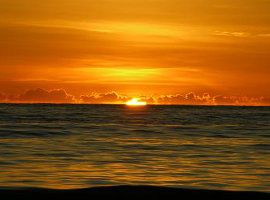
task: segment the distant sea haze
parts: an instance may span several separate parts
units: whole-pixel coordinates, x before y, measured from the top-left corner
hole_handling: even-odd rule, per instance
[[[209,189],[266,191],[270,191],[270,107],[191,106],[159,106],[151,105],[139,107],[131,107],[124,105],[77,105],[33,104],[0,104],[0,187],[27,187],[60,188],[64,189],[119,185],[149,185]]]

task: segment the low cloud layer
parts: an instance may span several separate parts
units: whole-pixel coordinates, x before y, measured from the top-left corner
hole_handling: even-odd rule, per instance
[[[75,98],[72,94],[68,94],[64,89],[59,89],[47,90],[40,88],[29,90],[21,94],[17,95],[12,95],[0,93],[0,102],[5,103],[61,103],[96,104],[123,104],[133,98],[124,94],[120,94],[114,91],[106,93],[93,93],[90,95],[82,95],[78,98]],[[157,96],[142,96],[138,97],[140,101],[147,102],[147,104],[153,104],[176,105],[224,105],[247,106],[270,106],[270,97],[253,97],[241,96],[211,95],[207,93],[200,95],[195,94],[194,92],[191,92],[187,94],[177,94]]]
[[[24,93],[19,95],[3,95],[2,100],[2,101],[14,103],[21,103],[19,102],[26,103],[74,103],[76,102],[74,96],[67,93],[65,90],[61,89],[47,90],[39,88],[32,90],[28,90]],[[0,99],[1,101],[1,97],[0,95]]]
[[[113,92],[102,94],[92,93],[92,95],[82,95],[80,101],[80,102],[85,103],[97,104],[102,103],[124,103],[130,99],[129,97],[122,95],[120,95],[113,91]]]
[[[196,105],[209,104],[210,99],[210,95],[207,93],[206,93],[202,96],[198,96],[194,93],[192,92],[185,95],[178,94],[172,95],[163,96],[158,98],[157,97],[157,102],[161,104],[177,104],[192,105]]]

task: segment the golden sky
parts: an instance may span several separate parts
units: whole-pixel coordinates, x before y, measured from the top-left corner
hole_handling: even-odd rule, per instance
[[[13,95],[27,95],[27,91],[37,91],[38,87],[46,93],[61,91],[76,98],[94,96],[98,93],[105,95],[115,91],[119,94],[135,97],[143,95],[147,96],[176,95],[180,94],[185,95],[193,92],[203,98],[203,93],[208,93],[213,97],[219,95],[241,98],[270,98],[270,0],[96,0],[0,0],[0,96]]]

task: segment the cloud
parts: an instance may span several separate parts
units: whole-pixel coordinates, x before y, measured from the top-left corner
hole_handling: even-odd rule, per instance
[[[146,96],[141,96],[139,99],[140,101],[145,102],[148,104],[157,104],[157,99],[153,96],[148,97]]]
[[[130,98],[124,95],[120,95],[117,93],[113,91],[109,93],[100,94],[96,93],[92,93],[92,95],[82,95],[81,98],[81,102],[84,103],[89,103],[93,104],[97,103],[123,103],[129,100]]]
[[[197,95],[193,92],[192,92],[185,95],[180,94],[161,96],[157,98],[156,99],[157,103],[160,104],[167,104],[188,105],[222,105],[243,106],[270,106],[270,98],[268,97],[263,97],[259,98],[257,97],[237,96],[221,95],[211,96],[210,94],[206,93],[202,95]]]
[[[9,96],[9,101],[12,102],[18,102],[37,103],[75,103],[75,99],[73,95],[67,94],[65,90],[61,89],[47,90],[39,88],[32,90],[28,90],[24,93],[20,95],[16,96],[12,95]]]
[[[90,95],[81,95],[80,103],[98,104],[100,103],[103,104],[112,104],[116,103],[123,104],[132,99],[133,98],[127,95],[122,95],[113,91],[108,93],[103,93],[99,94],[97,93],[93,93]],[[147,104],[157,104],[157,99],[153,96],[148,97],[146,96],[141,96],[139,97],[138,97],[140,101],[145,102],[147,102]]]
[[[190,105],[202,105],[209,104],[210,100],[210,95],[207,93],[203,94],[203,96],[197,96],[195,93],[191,92],[189,94],[183,95],[179,94],[162,96],[157,99],[157,102],[161,104],[173,104]]]
[[[19,95],[12,95],[4,94],[0,92],[0,102],[15,103],[75,103],[98,104],[124,104],[133,98],[127,95],[121,94],[114,91],[106,93],[94,93],[94,92],[90,95],[81,95],[79,99],[77,99],[72,95],[67,93],[64,89],[59,89],[47,90],[40,88],[28,90],[24,93]],[[201,95],[197,95],[194,91],[186,94],[176,94],[156,96],[153,95],[149,96],[139,96],[140,101],[145,102],[148,104],[179,105],[221,105],[244,106],[270,106],[270,97],[252,97],[231,95],[215,95],[211,96],[208,92]]]
[[[250,33],[244,32],[234,32],[220,31],[216,31],[212,34],[216,36],[220,36],[235,37],[246,37],[250,36]]]
[[[79,59],[86,59],[89,54],[96,59],[105,55],[110,55],[113,47],[117,49],[115,44],[116,42],[116,34],[110,33],[105,33],[71,27],[53,26],[45,25],[41,26],[33,24],[28,25],[18,24],[0,24],[0,40],[2,48],[0,50],[0,62],[2,66],[6,66],[7,69],[2,69],[7,71],[11,68],[7,68],[7,66],[23,68],[24,70],[28,69],[35,70],[40,69],[36,66],[46,66],[46,68],[57,66],[62,68],[70,65],[72,60],[74,62]]]
[[[270,37],[270,33],[266,34],[260,34],[257,36],[262,37]]]
[[[217,105],[235,105],[237,102],[237,97],[233,96],[225,96],[219,95],[214,97],[213,98],[213,102]]]
[[[218,105],[229,105],[246,106],[269,106],[270,104],[270,98],[264,97],[258,98],[254,97],[240,96],[225,96],[219,95],[213,97],[213,104]]]
[[[20,87],[23,83],[25,88],[37,86],[36,81],[30,80],[40,80],[43,85],[38,86],[49,88],[55,87],[66,88],[66,83],[79,83],[67,86],[73,90],[77,90],[78,84],[90,84],[81,94],[87,91],[90,86],[95,90],[99,89],[98,85],[105,84],[108,90],[115,89],[117,84],[123,89],[125,84],[137,85],[130,81],[139,79],[144,88],[149,91],[154,85],[160,88],[161,92],[195,91],[195,87],[200,91],[209,91],[209,87],[216,88],[220,91],[227,87],[234,87],[236,91],[231,92],[236,93],[241,91],[253,93],[257,91],[252,88],[255,84],[265,94],[269,93],[268,89],[269,83],[267,75],[269,71],[269,44],[261,41],[268,38],[256,38],[249,41],[231,40],[231,38],[215,37],[210,40],[203,38],[211,34],[213,29],[201,33],[185,26],[181,27],[169,27],[168,30],[177,30],[181,36],[181,41],[178,35],[165,37],[131,36],[134,26],[141,31],[148,33],[148,28],[152,27],[153,23],[134,22],[131,26],[131,30],[115,31],[121,24],[125,25],[130,23],[103,22],[97,23],[92,22],[81,28],[84,24],[72,22],[65,24],[38,22],[30,24],[0,24],[0,42],[2,46],[0,50],[0,80],[8,81],[0,87],[7,92],[12,91],[14,87]],[[174,87],[173,91],[167,91],[167,85]],[[241,35],[239,31],[231,35]],[[54,86],[55,82],[59,82],[59,86]],[[97,26],[97,30],[93,29],[93,25]],[[103,69],[102,73],[95,69]]]

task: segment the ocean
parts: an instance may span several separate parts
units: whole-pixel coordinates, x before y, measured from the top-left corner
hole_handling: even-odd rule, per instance
[[[60,189],[83,188],[102,186],[127,185],[143,185],[166,186],[184,188],[219,189],[226,190],[270,191],[270,107],[201,106],[172,106],[151,105],[140,107],[129,107],[125,105],[66,105],[44,104],[0,104],[0,187],[21,188],[35,187]]]

